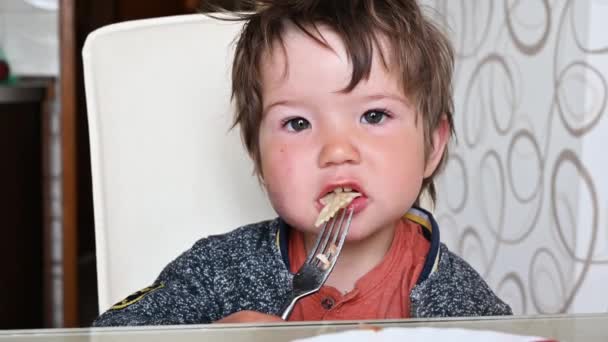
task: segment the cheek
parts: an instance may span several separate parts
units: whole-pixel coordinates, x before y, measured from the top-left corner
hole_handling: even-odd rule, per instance
[[[298,155],[291,152],[289,146],[277,143],[273,143],[269,148],[265,148],[261,162],[265,180],[265,185],[269,198],[275,209],[279,214],[283,214],[292,194],[288,189],[293,189],[294,185],[293,183],[297,176],[296,160],[293,155]]]
[[[262,166],[265,173],[265,185],[269,200],[277,213],[285,220],[294,226],[304,226],[309,224],[307,215],[308,215],[312,205],[310,200],[314,187],[312,182],[313,176],[310,171],[310,165],[306,166],[307,162],[303,155],[301,150],[294,146],[287,144],[280,145],[276,143],[271,150],[267,150],[262,159]]]
[[[293,161],[290,157],[286,147],[281,145],[279,145],[266,149],[264,154],[262,154],[262,169],[266,178],[268,178],[267,181],[280,181],[285,177],[292,176],[293,164],[292,166]]]
[[[424,146],[422,138],[410,130],[402,130],[397,133],[393,134],[382,142],[382,149],[386,163],[393,164],[398,168],[406,168],[411,170],[418,169],[423,170],[424,166]]]
[[[411,194],[417,194],[423,178],[425,161],[424,158],[423,144],[421,139],[414,138],[415,135],[410,132],[406,132],[409,134],[402,134],[398,137],[394,137],[383,146],[384,155],[382,156],[383,172],[385,176],[380,178],[379,181],[383,182],[383,188],[392,195],[401,196],[411,196]]]

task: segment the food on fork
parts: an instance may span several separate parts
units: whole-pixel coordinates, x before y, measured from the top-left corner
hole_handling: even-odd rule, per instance
[[[316,221],[315,226],[317,227],[333,218],[339,210],[347,207],[353,200],[361,195],[360,193],[352,191],[352,189],[339,187],[325,196],[320,200],[324,207],[321,211]],[[323,270],[327,270],[331,263],[330,259],[336,254],[337,248],[334,243],[331,243],[328,251],[326,254],[320,253],[315,256],[321,263],[321,267]]]
[[[320,253],[316,255],[316,257],[321,263],[321,268],[322,270],[326,270],[328,269],[330,265],[330,261],[328,256],[324,254]]]
[[[324,196],[320,201],[324,206],[319,215],[315,223],[315,227],[318,227],[324,223],[330,220],[339,210],[347,207],[353,200],[361,195],[361,194],[349,188],[344,188],[338,187],[331,192]]]
[[[321,269],[323,270],[327,270],[330,266],[331,262],[330,260],[333,256],[337,254],[337,246],[333,243],[331,243],[326,254],[320,253],[316,255],[316,257],[321,263]]]
[[[330,247],[329,245],[329,250],[327,254],[328,254],[328,258],[330,258],[334,255],[337,254],[337,246],[333,243],[331,243]]]

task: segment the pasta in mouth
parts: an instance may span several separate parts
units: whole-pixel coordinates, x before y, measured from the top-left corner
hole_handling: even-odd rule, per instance
[[[319,227],[324,223],[330,220],[340,210],[347,207],[354,199],[361,196],[361,194],[357,192],[353,191],[343,191],[342,188],[338,188],[330,193],[324,196],[320,201],[324,206],[320,213],[315,223],[315,227]]]

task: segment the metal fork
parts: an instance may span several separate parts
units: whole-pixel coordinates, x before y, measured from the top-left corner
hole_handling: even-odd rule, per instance
[[[308,255],[305,261],[293,278],[292,292],[283,307],[281,318],[287,320],[291,313],[297,301],[303,297],[314,293],[318,291],[326,281],[334,266],[342,248],[351,223],[354,210],[352,207],[348,209],[342,209],[330,220],[324,224],[318,236],[315,244]],[[316,256],[320,254],[327,255],[331,250],[331,245],[336,246],[335,253],[332,253],[329,258],[330,264],[324,267],[322,263]],[[331,243],[328,243],[331,237]],[[339,222],[336,226],[337,220]]]

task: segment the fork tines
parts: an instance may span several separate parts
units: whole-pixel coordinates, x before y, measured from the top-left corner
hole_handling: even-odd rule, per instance
[[[334,217],[325,223],[318,235],[316,242],[308,256],[306,262],[313,262],[315,266],[320,266],[321,260],[315,257],[318,255],[325,255],[330,263],[329,267],[333,267],[334,262],[344,243],[352,219],[354,208],[347,209],[346,208],[338,211]]]

